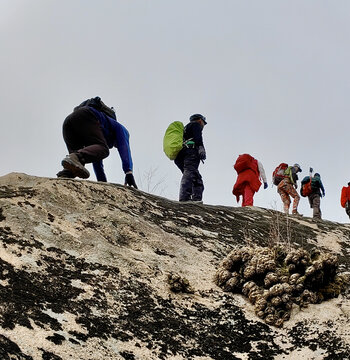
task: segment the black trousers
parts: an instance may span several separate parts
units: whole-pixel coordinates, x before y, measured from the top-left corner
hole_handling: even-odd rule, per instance
[[[349,199],[346,203],[345,208],[345,210],[347,214],[349,217],[350,219],[350,203]]]
[[[105,138],[102,131],[100,123],[92,111],[87,108],[81,108],[73,112],[64,120],[63,127],[63,137],[69,153],[78,153],[79,157],[84,164],[99,161],[105,158],[109,155],[109,149]]]
[[[202,177],[198,169],[200,161],[197,148],[183,148],[180,152],[175,160],[175,163],[181,171],[183,175],[181,180],[179,197],[179,201],[201,201],[204,188]]]

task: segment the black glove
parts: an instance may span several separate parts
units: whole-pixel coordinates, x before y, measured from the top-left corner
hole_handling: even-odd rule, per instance
[[[264,189],[265,189],[269,186],[268,185],[265,181],[264,185]]]
[[[125,181],[124,185],[127,186],[131,186],[135,188],[136,189],[138,189],[137,185],[136,185],[134,177],[132,173],[127,173],[125,176]]]
[[[198,148],[198,152],[200,160],[203,160],[203,162],[206,158],[206,152],[204,147],[203,146],[199,146]]]

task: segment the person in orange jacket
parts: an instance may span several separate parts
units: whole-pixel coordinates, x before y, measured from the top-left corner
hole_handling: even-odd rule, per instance
[[[344,186],[341,191],[341,205],[344,209],[345,207],[346,212],[350,219],[350,182],[349,182],[347,187]]]
[[[259,189],[261,185],[261,178],[264,184],[264,190],[268,187],[267,181],[264,169],[260,161],[256,160],[255,158],[248,154],[241,154],[237,159],[235,163],[234,167],[237,172],[238,176],[233,188],[232,192],[236,197],[237,203],[239,201],[241,194],[243,198],[242,203],[242,207],[247,206],[253,206],[253,199],[254,195]]]

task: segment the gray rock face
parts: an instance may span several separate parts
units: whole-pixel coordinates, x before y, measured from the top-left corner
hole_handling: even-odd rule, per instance
[[[316,248],[338,255],[342,272],[349,272],[350,238],[350,225],[325,221],[314,223],[308,218],[286,217],[280,213],[259,208],[236,208],[175,202],[118,185],[86,181],[42,178],[13,173],[0,179],[0,359],[38,360],[83,359],[221,359],[350,359],[350,305],[348,293],[320,304],[311,305],[305,309],[294,308],[290,319],[282,329],[268,326],[255,315],[253,307],[246,298],[222,291],[213,280],[219,264],[234,247],[252,245],[271,246],[277,242],[286,247]],[[170,291],[168,278],[187,278],[192,293]]]

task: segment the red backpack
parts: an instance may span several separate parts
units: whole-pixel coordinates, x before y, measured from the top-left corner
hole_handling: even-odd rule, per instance
[[[284,175],[285,171],[288,167],[288,164],[284,163],[282,163],[278,165],[273,172],[272,177],[272,181],[274,185],[278,185],[286,176]]]
[[[238,174],[248,169],[250,169],[255,170],[256,166],[255,165],[255,160],[251,155],[247,154],[243,154],[239,155],[234,165],[234,169],[236,170]]]
[[[311,184],[312,178],[313,177],[309,176],[303,179],[301,183],[302,185],[300,191],[301,196],[305,197],[309,196],[312,192],[312,188]],[[307,179],[308,178],[310,179]]]

